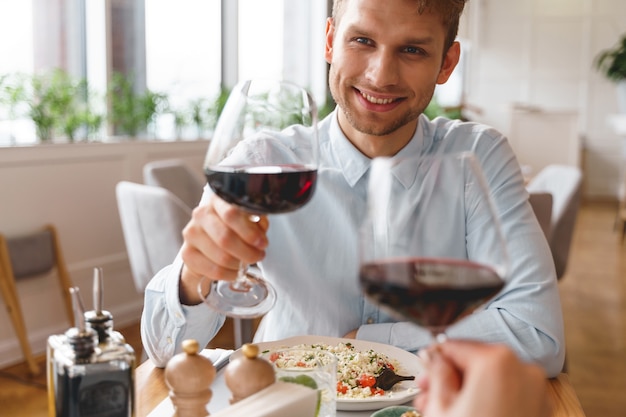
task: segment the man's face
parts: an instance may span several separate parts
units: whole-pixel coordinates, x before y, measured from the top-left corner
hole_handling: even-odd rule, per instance
[[[339,120],[342,128],[349,138],[361,134],[374,136],[401,135],[408,141],[415,129],[417,117],[422,113],[431,100],[436,84],[446,82],[459,58],[458,44],[454,45],[444,57],[443,50],[446,31],[438,16],[427,14],[418,15],[416,3],[409,0],[348,0],[338,22],[329,21],[327,25],[325,58],[330,65],[329,83],[332,94],[340,109]]]

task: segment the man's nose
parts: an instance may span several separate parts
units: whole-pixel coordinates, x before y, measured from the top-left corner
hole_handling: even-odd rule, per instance
[[[365,75],[368,80],[375,86],[380,87],[397,84],[399,76],[399,67],[395,55],[392,51],[385,49],[380,49],[374,53],[370,57]]]

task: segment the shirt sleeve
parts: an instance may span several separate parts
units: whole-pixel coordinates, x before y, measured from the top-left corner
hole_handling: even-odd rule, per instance
[[[172,356],[182,351],[182,341],[189,339],[196,339],[201,347],[205,347],[217,333],[225,321],[225,317],[213,311],[206,305],[185,306],[180,303],[178,286],[183,263],[179,255],[172,264],[165,267],[155,275],[146,288],[144,300],[144,308],[141,319],[141,334],[143,346],[148,356],[157,367],[164,367]]]
[[[448,337],[480,340],[485,342],[504,343],[511,347],[521,359],[541,365],[551,378],[562,371],[565,355],[564,333],[562,313],[555,270],[549,246],[529,204],[518,163],[504,137],[496,137],[478,144],[475,149],[487,179],[492,188],[494,200],[503,228],[511,265],[509,276],[502,292],[481,309],[452,326],[446,332]],[[362,325],[359,329],[356,338],[392,344],[413,352],[433,342],[429,332],[411,323],[404,322]],[[468,257],[481,250],[480,239],[467,238]]]

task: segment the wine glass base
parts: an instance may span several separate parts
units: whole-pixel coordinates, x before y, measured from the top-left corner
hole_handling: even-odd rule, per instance
[[[261,316],[268,312],[274,306],[276,299],[276,294],[274,288],[268,283],[262,279],[250,273],[246,273],[246,281],[240,285],[233,281],[214,281],[210,292],[205,301],[209,306],[220,313],[230,317],[241,318],[253,318]]]

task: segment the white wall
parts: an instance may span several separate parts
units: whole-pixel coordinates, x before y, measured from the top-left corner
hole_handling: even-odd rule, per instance
[[[471,51],[469,58],[466,102],[481,109],[482,113],[473,115],[473,119],[487,123],[510,135],[512,107],[517,104],[551,113],[574,112],[578,114],[578,126],[581,142],[585,150],[581,164],[584,170],[584,192],[587,197],[615,197],[618,189],[621,159],[620,140],[607,121],[608,115],[618,112],[615,85],[603,78],[593,67],[593,60],[599,51],[613,46],[626,31],[626,0],[470,0],[461,35],[469,39]]]
[[[0,148],[0,232],[9,237],[31,231],[51,222],[57,227],[69,271],[74,284],[79,286],[87,309],[91,307],[92,276],[94,266],[102,267],[104,272],[104,307],[113,314],[117,326],[137,321],[142,311],[143,297],[134,288],[121,228],[115,196],[115,185],[122,180],[142,182],[142,166],[149,161],[177,157],[186,161],[202,176],[202,163],[207,145],[207,141],[162,142],[129,141],[118,143],[87,143],[43,145],[28,147]],[[64,332],[69,326],[66,318],[56,275],[18,280],[18,291],[32,348],[35,353],[43,353],[48,335]],[[0,296],[0,366],[21,361],[22,354],[3,300]]]

